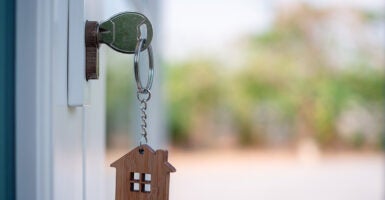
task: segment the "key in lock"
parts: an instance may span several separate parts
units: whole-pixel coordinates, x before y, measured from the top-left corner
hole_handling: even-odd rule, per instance
[[[151,43],[153,35],[153,31],[152,26],[147,17],[139,13],[133,12],[123,12],[112,17],[108,20],[99,24],[97,21],[86,21],[85,30],[86,59],[86,79],[98,79],[99,75],[98,58],[99,51],[98,53],[99,44],[102,43],[106,44],[118,52],[129,54],[134,54],[136,46],[140,38],[146,38],[146,42],[143,47],[142,51],[148,48]]]

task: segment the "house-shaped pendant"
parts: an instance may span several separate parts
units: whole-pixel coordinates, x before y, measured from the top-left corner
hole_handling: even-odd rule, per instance
[[[115,200],[169,200],[169,188],[170,172],[175,172],[176,170],[168,161],[168,152],[164,150],[159,150],[155,151],[147,145],[143,145],[134,149],[122,157],[111,164],[111,167],[116,168],[116,187]]]

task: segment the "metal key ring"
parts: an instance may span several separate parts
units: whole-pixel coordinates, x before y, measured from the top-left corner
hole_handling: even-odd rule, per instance
[[[153,58],[152,48],[151,45],[148,45],[147,52],[148,50],[149,69],[147,83],[144,89],[140,77],[139,73],[140,53],[146,40],[147,39],[141,38],[137,44],[136,47],[134,57],[134,63],[135,79],[137,84],[137,88],[139,93],[145,93],[146,91],[150,91],[150,90],[152,86],[154,73]]]

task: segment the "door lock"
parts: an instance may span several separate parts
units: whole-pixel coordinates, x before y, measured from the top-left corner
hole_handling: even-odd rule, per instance
[[[119,52],[127,54],[133,54],[137,44],[141,38],[145,38],[146,42],[141,50],[142,51],[147,49],[151,43],[153,35],[153,31],[152,26],[147,17],[139,13],[133,12],[126,12],[115,15],[106,21],[99,24],[97,21],[86,21],[85,28],[86,63],[86,79],[98,79],[99,75],[99,67],[98,60],[99,54],[98,50],[101,43],[106,44],[113,49]]]

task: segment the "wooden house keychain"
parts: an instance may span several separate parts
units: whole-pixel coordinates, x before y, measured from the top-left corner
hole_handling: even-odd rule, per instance
[[[135,148],[111,164],[111,167],[116,168],[116,189],[115,200],[169,200],[169,191],[170,173],[177,171],[168,161],[168,152],[165,150],[153,150],[147,143],[147,115],[146,111],[147,107],[147,103],[151,98],[151,94],[150,90],[152,85],[154,73],[152,48],[150,44],[146,44],[146,39],[140,38],[136,46],[134,57],[134,65],[135,77],[137,85],[137,98],[140,102],[141,118],[141,127],[142,131],[139,146]],[[149,71],[147,83],[144,88],[141,82],[139,71],[139,65],[140,53],[144,50],[143,46],[147,46],[149,65]]]

